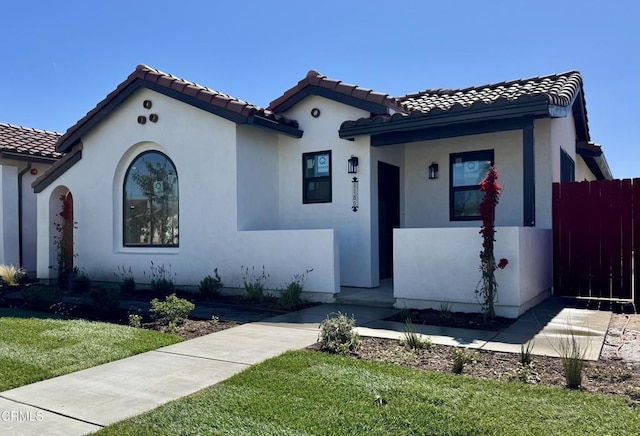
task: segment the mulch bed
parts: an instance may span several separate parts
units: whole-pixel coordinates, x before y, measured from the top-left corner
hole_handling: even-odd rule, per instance
[[[172,330],[158,323],[144,323],[141,327],[148,329],[156,330],[177,335],[185,340],[191,339],[227,329],[240,325],[241,324],[234,321],[214,320],[194,320],[188,319],[182,324],[177,326]]]
[[[514,323],[517,319],[498,317],[489,321],[480,313],[474,313],[452,312],[446,310],[442,311],[431,309],[418,310],[414,309],[406,309],[386,319],[388,320],[405,323],[408,318],[415,325],[431,325],[460,328],[496,331],[500,331]]]

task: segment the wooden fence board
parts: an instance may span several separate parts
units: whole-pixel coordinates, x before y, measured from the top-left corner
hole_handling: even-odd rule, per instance
[[[640,225],[640,177],[633,180],[632,198],[633,220],[632,227],[633,225],[633,244],[632,248],[633,254],[633,273],[635,281],[635,287],[634,291],[636,307],[640,306]]]
[[[626,179],[621,181],[621,274],[621,298],[631,299],[633,295],[632,288],[632,267],[631,263],[632,257],[632,252],[633,218],[632,214],[633,210],[633,196],[631,180]]]

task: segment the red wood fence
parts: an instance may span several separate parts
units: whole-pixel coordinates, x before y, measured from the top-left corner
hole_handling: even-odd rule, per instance
[[[640,278],[633,275],[640,273],[640,179],[565,183],[553,183],[553,235],[554,291],[555,295],[599,299],[633,301],[640,305]]]

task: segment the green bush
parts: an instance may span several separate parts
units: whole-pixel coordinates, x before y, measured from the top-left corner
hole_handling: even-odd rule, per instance
[[[429,349],[433,346],[432,342],[430,338],[424,339],[421,336],[416,330],[410,318],[407,318],[405,322],[405,330],[403,333],[403,337],[401,341],[401,344],[410,349]]]
[[[346,354],[357,349],[360,343],[360,338],[358,334],[353,331],[356,321],[353,317],[348,317],[340,312],[330,314],[320,325],[319,341],[321,350],[337,354]]]
[[[221,279],[218,273],[218,269],[214,268],[214,276],[208,275],[200,281],[199,290],[204,299],[213,299],[219,294],[220,290],[223,286]]]
[[[49,309],[53,304],[61,302],[64,295],[63,291],[59,288],[55,286],[49,286],[41,284],[33,284],[22,289],[21,293],[24,300],[29,307],[42,310],[45,309]]]
[[[156,295],[161,296],[167,296],[175,292],[175,282],[176,274],[171,272],[171,264],[167,268],[164,264],[156,265],[151,260],[150,275],[151,280],[150,284],[152,292]]]
[[[120,288],[109,288],[95,287],[89,289],[87,292],[87,299],[90,306],[93,307],[96,312],[103,315],[112,315],[117,314],[119,307]]]
[[[265,283],[269,276],[265,271],[265,267],[263,265],[261,274],[256,274],[253,266],[250,273],[248,266],[247,268],[242,267],[242,279],[247,299],[254,301],[263,301],[265,297]]]
[[[83,271],[78,271],[75,275],[71,277],[71,282],[70,282],[72,290],[78,293],[84,293],[88,292],[91,288],[91,282],[89,276]]]
[[[302,302],[301,294],[302,294],[304,287],[304,283],[308,274],[314,270],[312,269],[304,271],[305,273],[293,275],[293,278],[280,294],[280,304],[286,309],[295,309],[301,306]]]
[[[465,365],[473,360],[472,355],[466,351],[462,349],[456,349],[454,357],[453,373],[458,374],[462,374]]]
[[[114,275],[120,282],[120,289],[122,293],[133,294],[136,288],[136,284],[133,273],[130,266],[127,270],[123,265],[122,267],[118,266],[118,271]]]
[[[132,327],[137,328],[141,328],[142,324],[142,316],[137,314],[129,314],[128,319],[129,325]]]
[[[150,313],[151,317],[159,322],[172,328],[183,323],[187,318],[190,312],[195,309],[195,305],[187,300],[186,299],[178,298],[175,294],[171,294],[162,301],[155,298],[151,301],[151,306]]]

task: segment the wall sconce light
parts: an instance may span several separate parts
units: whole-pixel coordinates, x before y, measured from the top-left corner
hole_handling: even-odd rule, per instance
[[[352,155],[350,159],[348,159],[348,172],[349,174],[353,174],[357,173],[358,161],[358,157],[356,157]]]
[[[432,162],[432,164],[428,167],[429,169],[429,179],[436,179],[438,178],[438,174],[439,168],[438,164],[434,162]]]

